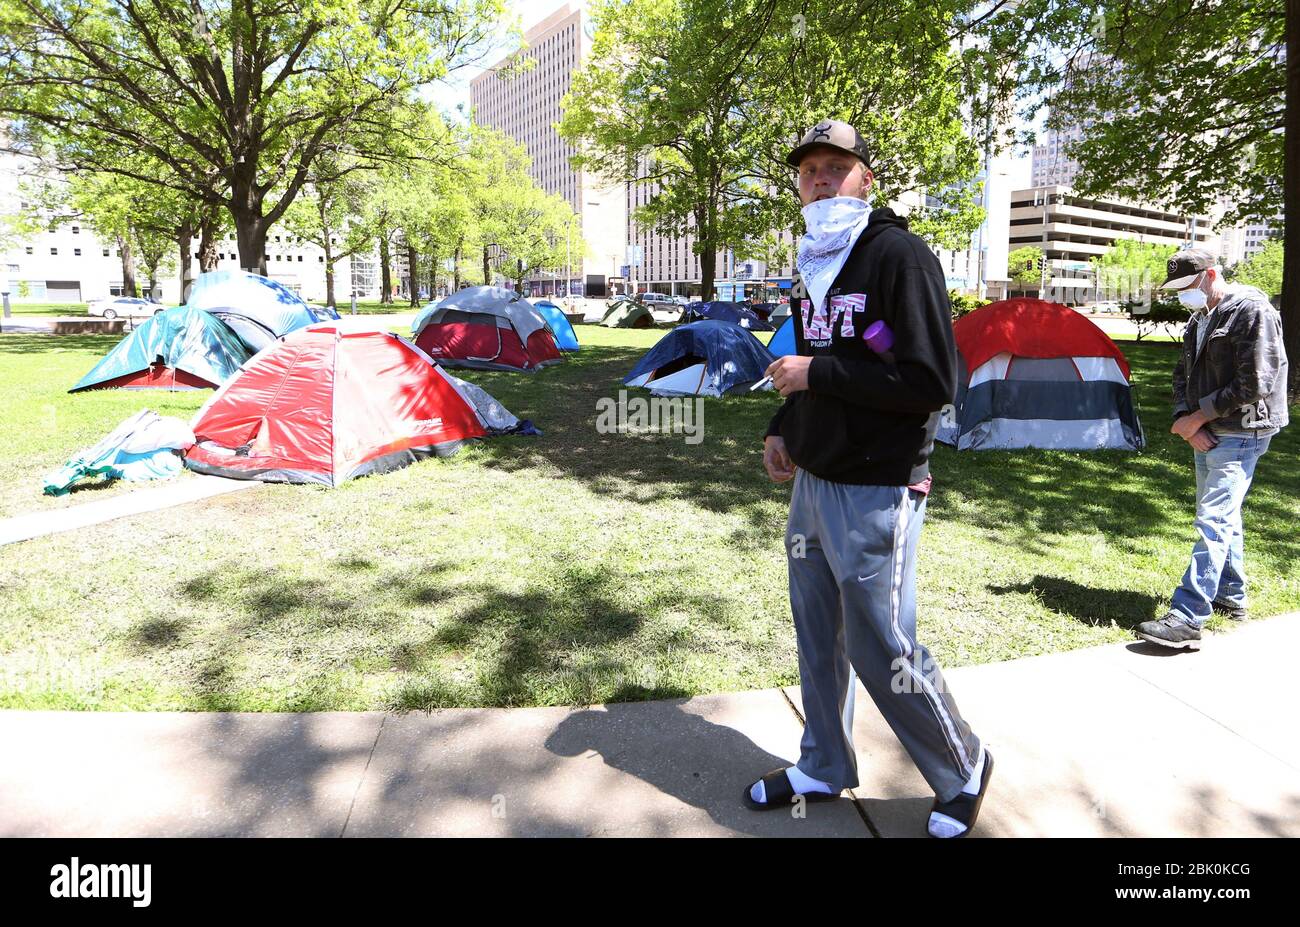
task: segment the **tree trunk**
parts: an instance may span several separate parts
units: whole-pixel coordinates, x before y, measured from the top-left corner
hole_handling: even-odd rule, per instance
[[[122,267],[123,285],[121,295],[137,299],[138,294],[135,276],[135,266],[129,237],[118,236],[117,241]]]
[[[463,238],[458,243],[454,253],[453,272],[453,292],[459,291],[461,287],[460,263],[462,255]]]
[[[1300,0],[1286,0],[1286,88],[1283,185],[1284,212],[1284,253],[1281,304],[1285,348],[1289,362],[1288,396],[1293,400],[1300,397]]]
[[[491,285],[491,276],[489,254],[486,244],[483,249],[483,260],[484,282],[485,286]]]
[[[430,268],[429,277],[430,285],[429,298],[432,302],[436,300],[437,284],[437,264],[438,260],[436,250],[430,252]]]
[[[393,303],[391,267],[391,255],[389,242],[386,229],[381,229],[379,236],[379,249],[381,268],[381,283],[382,291],[381,304],[389,304]]]
[[[410,291],[410,306],[414,308],[419,307],[418,272],[418,253],[415,247],[408,240],[407,247],[407,253]]]
[[[200,273],[208,273],[216,270],[219,262],[218,255],[220,225],[215,214],[210,212],[201,217],[199,228],[200,235],[199,262]]]
[[[267,270],[266,259],[266,245],[267,227],[265,221],[261,216],[244,215],[235,214],[236,236],[239,254],[240,265],[242,269],[265,277]]]
[[[324,243],[325,273],[327,293],[326,298],[327,305],[332,309],[336,309],[335,278],[334,263],[328,233],[321,238]]]
[[[180,304],[186,304],[193,282],[192,253],[192,242],[194,230],[192,221],[186,219],[179,228],[177,240],[179,252]]]
[[[245,270],[266,276],[266,240],[269,224],[263,213],[264,192],[259,192],[257,181],[257,158],[236,157],[230,176],[230,198],[229,211],[235,223],[240,265]]]
[[[710,301],[713,297],[717,253],[711,242],[702,242],[703,249],[700,255],[701,279],[701,301]]]

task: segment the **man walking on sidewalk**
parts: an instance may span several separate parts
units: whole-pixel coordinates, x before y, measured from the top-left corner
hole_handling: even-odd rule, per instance
[[[1161,619],[1140,624],[1137,635],[1152,643],[1173,648],[1199,649],[1202,625],[1216,611],[1238,621],[1247,618],[1242,505],[1250,487],[1258,460],[1267,450],[1272,436],[1288,423],[1287,389],[1288,371],[1280,315],[1262,291],[1250,286],[1225,284],[1212,252],[1188,248],[1169,258],[1164,288],[1173,290],[1192,314],[1184,334],[1183,349],[1173,375],[1175,420],[1171,429],[1193,447],[1197,490],[1195,527],[1198,535],[1187,572],[1173,595],[1170,609]]]
[[[764,465],[773,481],[795,479],[786,536],[791,604],[797,638],[805,725],[798,765],[773,771],[745,789],[745,803],[756,811],[789,806],[798,794],[808,801],[825,801],[858,784],[852,729],[855,678],[859,678],[937,796],[927,828],[932,837],[962,837],[974,826],[994,762],[963,719],[931,655],[915,638],[916,553],[930,481],[928,463],[940,411],[954,399],[956,358],[945,279],[937,258],[890,208],[869,208],[873,184],[866,143],[852,125],[825,119],[808,132],[786,160],[797,169],[807,231],[797,253],[800,279],[791,300],[798,354],[780,358],[767,370],[785,402],[771,422],[765,441]],[[892,345],[884,345],[875,326],[870,347],[862,335],[877,322],[892,332]]]

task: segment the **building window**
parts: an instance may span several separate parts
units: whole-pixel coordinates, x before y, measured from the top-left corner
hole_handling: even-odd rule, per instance
[[[72,225],[72,234],[79,234],[79,227],[74,225],[73,227]]]
[[[81,256],[81,249],[79,248],[75,248],[74,251],[74,256]]]
[[[24,248],[27,255],[31,255],[35,252],[32,246],[28,246]]]
[[[50,250],[51,255],[53,255],[57,256],[58,252],[58,251],[57,247],[52,247]]]
[[[100,250],[102,250],[102,256],[106,257],[110,256],[110,251],[107,247]]]

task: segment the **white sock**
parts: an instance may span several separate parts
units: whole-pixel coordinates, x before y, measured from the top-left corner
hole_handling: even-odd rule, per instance
[[[967,829],[965,825],[946,815],[936,812],[932,812],[928,822],[928,830],[932,836],[942,838],[950,838],[958,836]],[[980,756],[971,776],[963,787],[962,792],[973,795],[978,795],[983,772],[985,756],[982,746]]]
[[[811,792],[831,793],[834,791],[829,783],[814,779],[805,774],[794,765],[786,769],[786,774],[796,794],[805,794]],[[761,804],[766,802],[765,785],[761,779],[751,787],[751,796],[754,801]]]

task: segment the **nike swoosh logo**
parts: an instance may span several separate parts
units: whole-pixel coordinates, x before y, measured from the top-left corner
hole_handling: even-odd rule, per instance
[[[864,582],[868,580],[873,579],[879,575],[878,571],[876,574],[872,574],[868,576],[858,576],[858,582]]]

